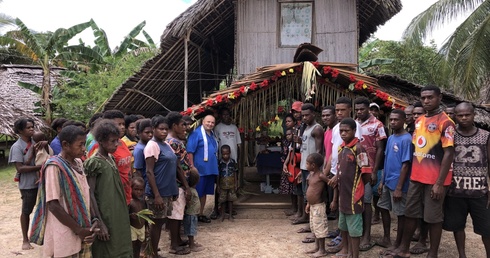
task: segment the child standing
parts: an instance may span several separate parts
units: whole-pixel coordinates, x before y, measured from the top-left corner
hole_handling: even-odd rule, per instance
[[[236,192],[237,180],[237,164],[235,160],[231,158],[231,149],[229,145],[223,145],[221,148],[221,153],[222,157],[219,166],[218,189],[219,187],[220,194],[219,198],[220,208],[221,221],[224,221],[224,207],[226,203],[228,203],[229,215],[229,220],[233,222],[234,218],[232,212],[233,201],[237,200]]]
[[[27,161],[26,160],[26,164],[30,164],[33,159],[36,166],[42,166],[50,156],[54,155],[52,148],[47,144],[46,137],[44,133],[38,131],[33,134],[32,139],[34,142],[34,146],[33,151],[31,151]],[[18,182],[20,177],[20,173],[18,171],[15,176],[14,181]],[[39,170],[37,173],[37,177],[39,178]]]
[[[197,233],[197,224],[198,220],[197,216],[200,211],[200,200],[197,191],[195,187],[199,181],[199,173],[195,170],[190,170],[189,175],[188,182],[190,189],[191,193],[191,197],[186,206],[184,217],[184,233],[188,236],[189,246],[191,252],[198,252],[203,250],[203,247],[194,240],[194,238]]]
[[[328,233],[327,215],[326,204],[323,197],[323,193],[329,180],[326,175],[322,172],[322,168],[324,157],[318,153],[312,153],[307,157],[306,164],[306,169],[310,172],[307,181],[309,186],[306,193],[306,198],[308,202],[305,208],[305,212],[310,214],[310,224],[311,230],[315,235],[315,248],[305,253],[310,254],[313,257],[321,257],[326,255],[327,253],[325,249],[325,239]]]
[[[144,200],[144,193],[145,183],[142,177],[136,176],[133,177],[131,182],[132,190],[132,198],[129,205],[130,220],[131,236],[133,251],[133,258],[139,258],[142,244],[145,240],[145,221],[137,216],[136,214],[142,210],[146,208]]]
[[[355,135],[356,131],[356,122],[351,118],[346,118],[341,121],[339,128],[340,135],[343,141],[339,149],[337,169],[338,173],[338,186],[335,190],[334,195],[334,199],[331,205],[332,210],[336,210],[339,206],[339,228],[341,231],[342,239],[345,240],[343,247],[339,254],[355,258],[359,257],[359,252],[360,238],[363,233],[363,221],[362,217],[364,192],[364,186],[370,179],[371,169],[368,164],[368,157],[359,140]]]

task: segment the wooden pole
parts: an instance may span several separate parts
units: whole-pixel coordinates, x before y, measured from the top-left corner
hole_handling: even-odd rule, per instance
[[[184,41],[185,53],[185,59],[184,70],[185,68],[184,75],[184,106],[183,110],[186,110],[188,107],[188,64],[188,42],[190,39],[190,30],[187,31],[186,37]]]

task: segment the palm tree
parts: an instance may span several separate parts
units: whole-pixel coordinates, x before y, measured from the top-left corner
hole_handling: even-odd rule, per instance
[[[404,38],[409,42],[422,42],[430,32],[465,14],[470,13],[468,17],[462,22],[445,42],[439,51],[447,62],[446,63],[451,75],[452,89],[455,93],[461,94],[467,98],[474,99],[478,97],[480,92],[481,86],[489,77],[490,63],[490,44],[488,44],[490,37],[490,0],[439,0],[423,12],[414,18],[404,32]]]
[[[36,64],[40,65],[43,70],[43,77],[41,89],[41,106],[44,112],[44,115],[48,123],[50,123],[51,117],[50,97],[51,91],[50,73],[52,65],[61,66],[69,65],[72,60],[89,60],[89,62],[101,62],[102,60],[99,54],[91,49],[80,45],[68,46],[68,41],[81,32],[90,26],[90,22],[82,23],[71,27],[67,29],[61,28],[52,33],[43,34],[43,37],[36,37],[36,34],[27,28],[28,27],[18,18],[14,20],[19,30],[10,31],[5,35],[0,36],[0,46],[3,46],[15,49],[19,53],[29,58]]]

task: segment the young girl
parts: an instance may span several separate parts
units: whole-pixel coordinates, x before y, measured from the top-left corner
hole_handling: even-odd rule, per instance
[[[184,217],[184,232],[188,237],[189,243],[189,247],[192,252],[198,252],[203,250],[203,246],[195,242],[194,236],[195,237],[197,233],[197,228],[198,220],[197,216],[200,210],[200,200],[196,189],[195,188],[199,180],[199,173],[195,170],[191,170],[189,176],[189,185],[191,193],[191,197],[186,206]]]
[[[142,244],[145,240],[145,236],[146,232],[145,227],[145,221],[137,216],[136,214],[147,207],[143,199],[144,193],[144,189],[145,185],[144,180],[140,177],[133,177],[131,182],[132,188],[132,198],[129,205],[130,219],[131,236],[133,249],[133,258],[140,258],[140,252]]]
[[[22,206],[20,218],[23,239],[22,250],[33,249],[29,242],[28,234],[29,222],[29,217],[36,203],[38,188],[38,178],[37,174],[41,167],[42,166],[36,166],[33,159],[28,163],[28,159],[35,148],[35,142],[31,139],[34,132],[34,121],[29,118],[19,118],[14,124],[14,132],[19,135],[19,138],[11,147],[9,155],[9,163],[15,165],[16,171],[20,174],[18,186],[21,194]]]
[[[85,170],[90,188],[90,192],[92,200],[91,208],[100,221],[100,231],[97,238],[92,246],[93,257],[133,257],[132,248],[129,217],[122,214],[128,214],[128,208],[123,187],[116,164],[112,155],[117,149],[119,144],[120,130],[113,120],[103,119],[97,122],[93,131],[93,135],[99,146],[97,153],[88,159],[85,163]]]
[[[40,178],[38,203],[33,220],[30,240],[35,243],[43,245],[43,257],[67,257],[78,256],[84,244],[91,243],[94,239],[97,223],[95,219],[91,221],[90,208],[90,196],[88,183],[83,171],[83,167],[81,159],[85,152],[85,132],[75,126],[67,126],[62,129],[58,135],[62,148],[60,154],[49,158],[46,162]]]
[[[158,244],[160,239],[161,231],[163,225],[172,212],[172,203],[177,197],[179,193],[176,180],[177,172],[177,157],[170,145],[164,141],[168,135],[169,125],[168,120],[162,116],[158,115],[152,118],[153,138],[147,144],[144,150],[146,165],[146,174],[148,182],[145,191],[145,199],[149,208],[153,213],[154,224],[150,226],[150,235],[152,250],[152,257],[158,257]],[[190,250],[183,247],[171,247],[169,252],[173,254],[188,254]]]
[[[141,119],[136,122],[136,127],[139,138],[140,139],[133,151],[134,163],[134,167],[135,171],[134,176],[141,176],[144,180],[146,186],[146,182],[147,184],[146,175],[146,167],[144,153],[144,149],[148,142],[152,139],[153,135],[153,131],[151,123],[151,119]]]

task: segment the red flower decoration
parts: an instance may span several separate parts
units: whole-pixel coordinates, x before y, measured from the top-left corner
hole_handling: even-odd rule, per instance
[[[241,93],[241,91],[240,90],[236,90],[234,93],[235,97],[236,98],[240,97]]]
[[[223,103],[224,102],[228,102],[229,101],[228,94],[224,94],[222,98]]]
[[[267,121],[263,121],[265,122],[262,122],[262,124],[265,128],[266,127],[269,125]]]
[[[240,133],[244,133],[244,128],[239,127],[241,128],[238,129]]]
[[[240,92],[243,93],[245,92],[245,86],[241,86],[239,89]]]
[[[267,87],[269,85],[269,81],[268,80],[264,80],[260,85],[261,88]]]
[[[360,80],[356,82],[355,87],[357,90],[363,90],[364,81],[362,80]]]
[[[283,106],[278,106],[278,113],[283,113],[285,110]]]
[[[271,77],[272,82],[273,81],[275,81],[279,78],[275,75]]]
[[[303,68],[302,66],[297,66],[293,69],[297,72],[302,72]]]
[[[331,73],[332,74],[332,78],[337,78],[339,74],[339,70],[335,69],[333,69]]]
[[[319,62],[316,61],[314,62],[311,63],[316,67],[314,68],[318,68],[319,64]]]
[[[206,101],[206,106],[212,106],[214,102],[213,99],[212,100],[211,98]]]
[[[201,113],[205,111],[204,107],[199,107],[199,109],[197,111],[198,114]]]
[[[249,88],[249,89],[254,90],[258,89],[257,88],[257,84],[256,86],[255,82],[252,82]]]
[[[222,95],[218,95],[217,97],[216,95],[216,102],[219,103],[223,101],[223,96]]]
[[[324,68],[323,66],[323,71],[325,75],[327,75],[332,72],[332,68],[329,66],[325,66]]]
[[[356,80],[355,76],[351,74],[350,76],[349,74],[349,79],[351,82],[355,82]]]
[[[275,71],[274,76],[276,76],[276,78],[281,77],[282,76],[281,71]]]
[[[188,110],[185,111],[185,114],[190,115],[192,114],[192,108],[190,107],[186,109]]]
[[[374,92],[374,88],[372,85],[368,87],[367,90],[367,91],[371,93]]]
[[[386,101],[385,104],[385,106],[390,107],[392,107],[393,103],[390,101]]]

